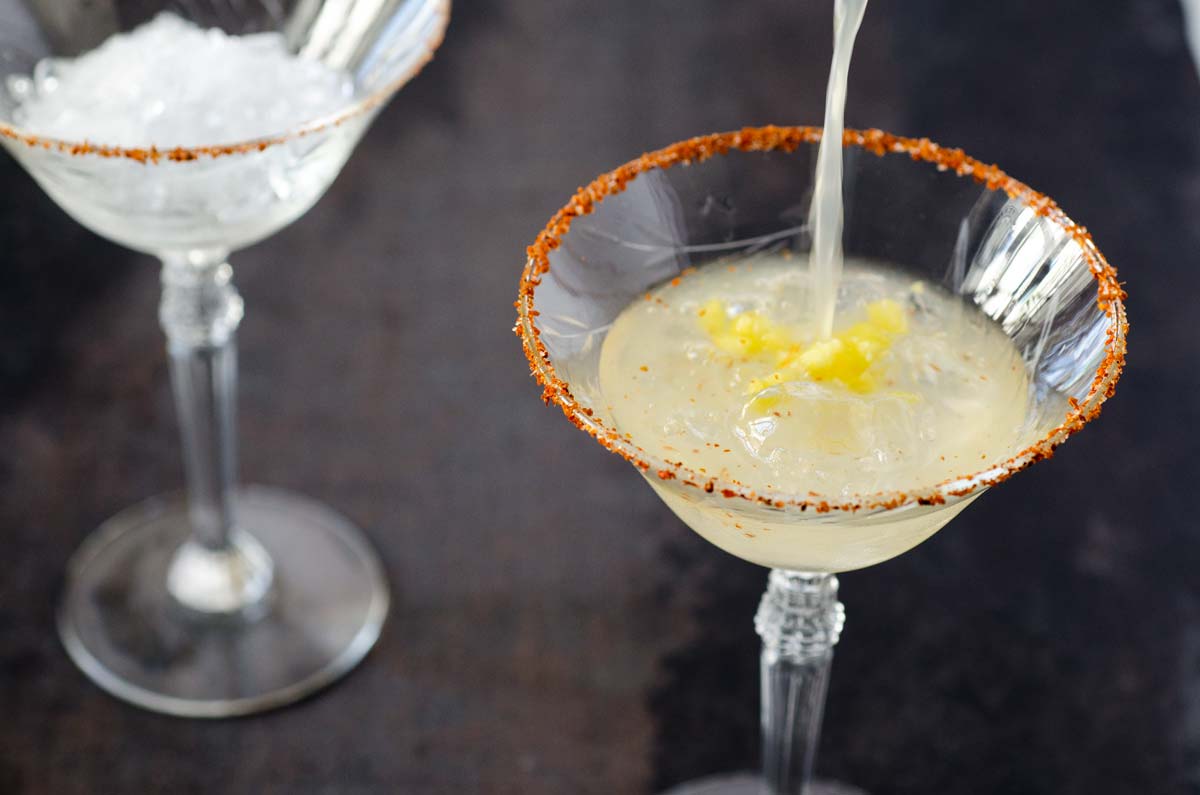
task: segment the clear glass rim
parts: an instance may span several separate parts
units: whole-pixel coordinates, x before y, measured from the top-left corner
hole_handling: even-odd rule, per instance
[[[375,91],[354,101],[343,109],[300,124],[284,132],[226,144],[167,148],[115,146],[85,141],[70,141],[36,134],[0,120],[0,136],[22,143],[30,147],[56,151],[74,156],[96,156],[106,158],[126,158],[147,164],[163,162],[192,162],[204,157],[210,158],[264,151],[272,146],[338,126],[379,106],[420,72],[429,62],[443,41],[450,17],[451,0],[431,0],[436,14],[434,33],[424,41],[424,49],[417,61],[407,70]]]
[[[574,398],[567,383],[557,375],[549,352],[540,339],[535,294],[542,276],[550,270],[549,253],[560,246],[574,219],[589,214],[607,197],[625,190],[625,186],[643,172],[700,162],[735,150],[744,152],[795,151],[800,145],[820,142],[822,128],[766,126],[695,137],[646,154],[600,176],[581,189],[551,219],[528,249],[516,304],[518,316],[515,328],[535,379],[543,388],[543,401],[558,405],[568,420],[612,452],[624,457],[648,476],[652,473],[665,483],[673,481],[686,488],[779,509],[791,508],[818,512],[873,513],[920,505],[944,505],[961,501],[1052,455],[1055,448],[1097,416],[1105,400],[1112,395],[1124,366],[1128,325],[1124,303],[1125,295],[1115,271],[1095,245],[1086,229],[1070,219],[1054,201],[998,169],[968,156],[962,150],[943,147],[925,138],[900,137],[877,129],[844,131],[843,146],[858,146],[878,156],[900,154],[976,180],[990,190],[1002,191],[1060,227],[1078,243],[1097,285],[1097,304],[1107,317],[1104,357],[1083,400],[1069,399],[1070,409],[1063,422],[1017,454],[970,474],[954,477],[928,487],[840,497],[812,493],[797,494],[779,490],[755,490],[738,482],[695,472],[681,461],[669,461],[649,453],[608,426]]]

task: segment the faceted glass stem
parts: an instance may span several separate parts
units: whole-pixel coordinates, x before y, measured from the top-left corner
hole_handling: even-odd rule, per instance
[[[761,716],[763,736],[763,776],[770,795],[802,795],[810,781],[820,729],[833,652],[844,622],[844,608],[837,600],[838,579],[832,574],[778,570],[772,570],[755,620],[756,628],[763,641],[761,661]]]
[[[270,557],[252,537],[235,527],[234,488],[236,473],[236,330],[243,316],[243,301],[231,282],[232,271],[222,250],[210,250],[163,257],[160,321],[167,338],[172,383],[183,446],[191,537],[177,552],[168,571],[168,589],[181,605],[204,614],[238,613],[262,603],[270,588],[272,572]]]

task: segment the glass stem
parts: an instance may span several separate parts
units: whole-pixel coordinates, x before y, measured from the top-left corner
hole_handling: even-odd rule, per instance
[[[159,320],[166,335],[173,389],[183,445],[190,539],[176,552],[168,572],[168,588],[179,604],[202,613],[237,613],[263,600],[271,582],[270,557],[253,539],[235,528],[234,485],[236,470],[236,353],[235,332],[243,316],[243,301],[231,282],[232,269],[225,261],[226,252],[215,250],[164,256]]]
[[[763,775],[770,795],[802,795],[810,781],[819,735],[833,654],[844,620],[844,608],[837,598],[838,580],[833,574],[801,572],[773,569],[754,622],[763,642],[761,661],[761,715],[763,738]]]

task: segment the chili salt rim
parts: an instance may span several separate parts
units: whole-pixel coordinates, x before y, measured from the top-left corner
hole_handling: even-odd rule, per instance
[[[301,124],[285,132],[234,143],[161,149],[155,146],[143,147],[126,147],[92,143],[87,141],[75,142],[34,134],[0,120],[0,136],[23,143],[30,147],[56,151],[73,156],[96,156],[104,158],[128,158],[144,164],[156,164],[164,160],[171,162],[192,162],[204,157],[215,159],[222,156],[260,152],[279,144],[339,126],[381,105],[405,84],[418,74],[432,59],[435,52],[443,43],[450,16],[451,0],[439,0],[433,22],[436,28],[432,36],[426,39],[424,50],[414,64],[402,74],[376,91],[350,105],[347,109]]]
[[[1099,414],[1104,401],[1113,394],[1124,365],[1128,324],[1124,304],[1125,295],[1114,269],[1094,244],[1087,230],[1070,219],[1053,200],[1003,172],[997,166],[984,164],[958,149],[945,148],[925,138],[917,139],[893,135],[877,129],[844,131],[843,146],[857,145],[876,155],[903,154],[935,165],[939,171],[952,170],[959,176],[970,175],[991,190],[1001,190],[1060,227],[1077,242],[1097,284],[1097,304],[1109,319],[1104,345],[1105,355],[1082,402],[1069,397],[1070,408],[1063,422],[1033,444],[1004,461],[971,474],[951,478],[922,490],[877,492],[849,502],[839,502],[811,492],[799,497],[776,490],[756,491],[735,480],[724,480],[700,474],[680,462],[657,458],[618,434],[576,401],[565,381],[558,377],[536,325],[535,290],[550,267],[548,254],[560,245],[574,218],[589,215],[604,198],[622,192],[630,181],[646,171],[696,163],[736,150],[747,152],[793,151],[803,144],[821,141],[822,128],[765,126],[690,138],[644,155],[594,179],[553,216],[527,251],[527,261],[520,281],[515,332],[520,339],[532,373],[543,389],[543,401],[557,404],[570,421],[610,451],[619,454],[646,473],[652,471],[663,481],[676,480],[688,487],[729,498],[739,498],[779,509],[788,507],[819,512],[878,512],[907,506],[955,503],[982,488],[993,486],[1041,460],[1051,457],[1055,449]]]

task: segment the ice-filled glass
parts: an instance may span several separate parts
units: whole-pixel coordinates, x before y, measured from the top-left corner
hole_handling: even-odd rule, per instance
[[[448,23],[450,0],[399,0],[370,4],[328,2],[156,3],[117,4],[66,0],[0,0],[0,141],[59,205],[77,221],[110,240],[158,257],[162,263],[161,326],[165,331],[185,463],[187,495],[156,498],[118,514],[87,540],[71,561],[59,616],[59,632],[72,659],[107,691],[147,709],[196,718],[253,713],[296,700],[350,671],[374,644],[389,606],[387,587],[378,558],[359,529],[324,505],[278,489],[236,486],[236,331],[244,312],[226,257],[293,222],[316,202],[333,181],[378,110],[433,56]]]

